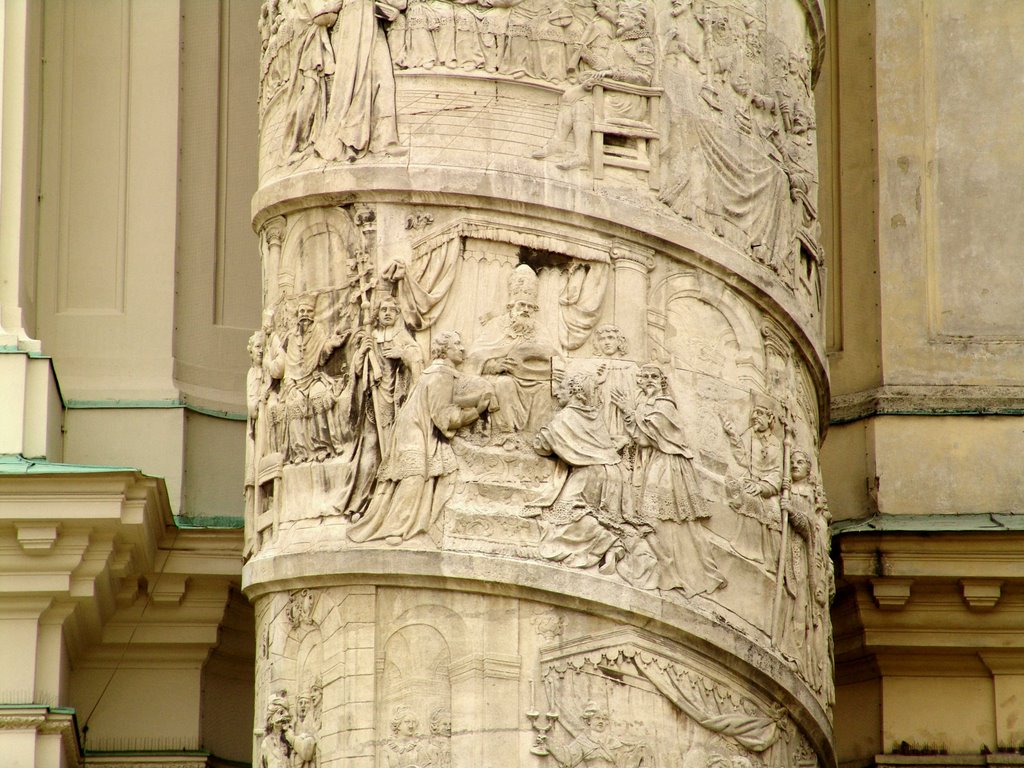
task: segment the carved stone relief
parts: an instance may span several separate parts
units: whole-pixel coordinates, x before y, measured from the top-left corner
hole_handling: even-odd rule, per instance
[[[279,300],[251,345],[246,499],[255,524],[250,551],[273,550],[275,532],[311,520],[327,524],[329,546],[433,549],[498,554],[598,575],[684,603],[714,604],[737,626],[753,630],[827,700],[821,669],[828,669],[828,650],[814,634],[826,628],[829,581],[825,497],[813,479],[817,444],[817,407],[805,387],[805,367],[782,328],[717,278],[624,242],[512,230],[497,220],[466,219],[450,209],[418,210],[380,206],[288,214],[278,274],[270,276]],[[421,711],[416,720],[424,738],[431,712]],[[380,239],[378,214],[391,238]],[[638,345],[654,359],[630,353]]]
[[[764,700],[734,681],[634,630],[622,630],[542,649],[539,659],[544,692],[543,715],[536,700],[525,714],[535,734],[531,752],[562,768],[569,766],[644,766],[667,765],[796,766],[799,751],[807,745],[784,708]]]
[[[259,678],[256,747],[260,766],[328,768],[354,761],[383,768],[458,768],[493,763],[497,753],[503,765],[612,766],[619,768],[676,765],[775,768],[810,768],[818,763],[806,735],[788,711],[762,689],[750,685],[738,672],[679,644],[642,630],[576,611],[507,598],[406,588],[325,587],[314,591],[270,594],[257,614],[271,631],[275,674]],[[294,625],[295,606],[312,605],[309,623]]]
[[[391,162],[412,152],[417,162],[474,166],[500,157],[519,173],[593,185],[596,192],[619,198],[625,190],[636,204],[679,217],[731,244],[774,276],[812,312],[820,311],[822,251],[817,209],[818,173],[810,49],[771,14],[764,0],[679,0],[671,3],[640,0],[457,0],[402,0],[347,2],[336,0],[266,0],[261,17],[261,164],[266,179],[340,163]],[[482,80],[493,85],[497,99],[479,86]]]
[[[833,700],[828,606],[834,589],[828,538],[829,507],[816,476],[827,394],[816,319],[821,310],[816,147],[806,0],[266,0],[261,18],[260,181],[255,210],[263,262],[264,318],[250,342],[245,471],[247,587],[259,604],[256,753],[266,766],[409,768],[511,765],[720,768],[811,768],[828,753],[827,716]]]

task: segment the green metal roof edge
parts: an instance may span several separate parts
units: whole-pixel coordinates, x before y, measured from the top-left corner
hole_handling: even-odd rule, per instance
[[[52,356],[44,353],[24,349],[16,345],[0,345],[0,354],[22,354],[34,359],[48,359],[52,360]]]
[[[72,707],[53,706],[41,703],[34,702],[28,703],[9,703],[0,703],[0,710],[15,709],[46,709],[49,713],[56,714],[76,715],[76,710]]]
[[[864,519],[839,521],[831,525],[833,535],[865,533],[905,533],[909,534],[950,533],[1024,532],[1024,514],[969,513],[962,514],[891,515],[883,514]]]
[[[69,409],[93,410],[110,409],[158,409],[180,409],[215,418],[233,421],[247,421],[246,414],[209,408],[193,404],[177,399],[129,400],[116,399],[106,400],[86,400],[72,399],[65,401],[65,407]]]
[[[30,459],[18,454],[0,455],[0,476],[9,475],[57,475],[98,474],[116,472],[142,473],[138,468],[113,466],[76,464],[52,462],[39,458]]]
[[[244,517],[227,515],[205,516],[176,515],[172,516],[176,527],[180,529],[207,529],[238,530],[244,528]]]

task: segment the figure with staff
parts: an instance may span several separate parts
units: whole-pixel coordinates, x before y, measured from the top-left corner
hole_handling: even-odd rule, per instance
[[[730,420],[723,420],[722,426],[742,475],[726,477],[726,489],[729,506],[737,513],[738,523],[731,544],[736,554],[772,573],[778,556],[781,519],[779,500],[783,477],[781,440],[773,433],[776,417],[772,401],[763,395],[755,392],[747,430],[738,433]]]
[[[772,642],[789,661],[804,669],[807,660],[808,640],[811,624],[811,591],[813,555],[812,529],[817,495],[810,479],[810,458],[805,452],[793,449],[794,438],[791,425],[786,423],[783,445],[783,483],[780,501],[782,529],[772,619]]]

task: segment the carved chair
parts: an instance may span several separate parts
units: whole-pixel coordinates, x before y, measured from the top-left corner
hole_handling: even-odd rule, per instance
[[[591,162],[592,174],[595,179],[603,179],[605,166],[621,167],[647,174],[649,187],[653,190],[659,189],[660,101],[663,89],[607,80],[593,86],[593,111],[594,119],[592,131]],[[639,121],[607,116],[605,109],[605,91],[635,95],[641,97],[644,103],[643,116]],[[616,137],[621,141],[606,141],[606,137]]]
[[[262,546],[268,537],[276,535],[279,523],[280,489],[284,457],[277,452],[263,458],[257,468],[257,475],[254,486],[255,525],[257,545]]]

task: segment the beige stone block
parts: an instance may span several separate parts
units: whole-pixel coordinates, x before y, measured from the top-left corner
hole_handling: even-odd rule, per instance
[[[22,728],[0,730],[0,747],[3,751],[5,761],[13,768],[34,768],[40,764],[36,762],[36,749],[37,737],[35,728],[30,726]]]
[[[67,412],[65,420],[65,460],[70,463],[137,468],[145,473],[165,480],[172,510],[179,513],[183,479],[184,411],[180,408],[74,408]]]
[[[996,729],[993,680],[983,677],[932,676],[892,676],[882,682],[882,748],[887,751],[905,741],[913,748],[934,748],[945,749],[950,753],[978,753],[984,745],[991,749],[996,740]]]
[[[876,418],[874,428],[875,440],[874,453],[878,487],[878,511],[893,514],[928,514],[1001,513],[1019,509],[1024,505],[1024,480],[1016,470],[1015,456],[1024,450],[1024,436],[1015,417],[972,417],[969,429],[964,429],[963,417],[901,417]],[[945,482],[934,482],[941,477]]]
[[[866,517],[873,511],[875,503],[872,494],[874,487],[873,471],[874,433],[874,421],[865,419],[848,424],[832,425],[822,446],[821,457],[822,473],[834,521]]]
[[[891,745],[882,743],[882,680],[874,679],[837,686],[834,720],[836,730],[837,758],[841,764],[857,761],[872,760],[874,756],[890,749]]]
[[[144,665],[132,664],[119,667],[103,666],[76,670],[71,680],[70,703],[89,720],[90,743],[116,749],[131,748],[132,739],[165,745],[198,744],[200,736],[200,670],[198,665],[188,668],[160,665],[152,661]]]
[[[181,513],[191,517],[230,517],[241,518],[243,513],[243,495],[237,490],[243,486],[244,454],[244,423],[185,411],[185,431],[184,482]]]

